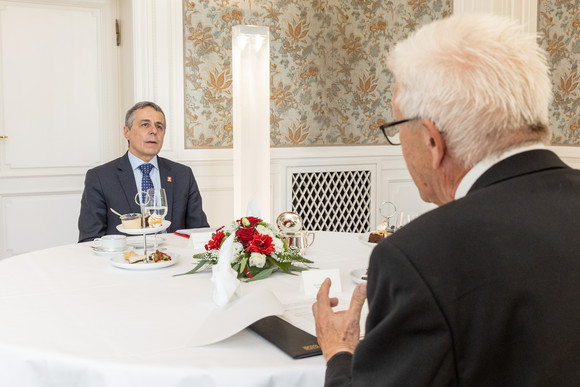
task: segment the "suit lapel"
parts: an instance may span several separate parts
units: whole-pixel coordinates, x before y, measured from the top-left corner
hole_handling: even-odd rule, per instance
[[[510,179],[527,174],[534,173],[550,169],[569,167],[561,161],[556,154],[548,150],[534,150],[517,154],[499,162],[494,165],[479,178],[473,185],[469,192],[470,193],[484,187],[488,186]]]
[[[127,201],[129,206],[132,212],[140,213],[141,211],[138,204],[135,201],[135,197],[137,193],[137,188],[135,182],[135,176],[128,158],[127,152],[123,157],[120,158],[118,165],[118,177],[120,184],[122,187]]]
[[[173,181],[174,177],[172,174],[171,165],[167,161],[167,160],[158,156],[158,160],[159,170],[161,182],[161,187],[165,189],[167,198],[168,206],[168,211],[165,219],[173,219],[172,215],[173,207]]]

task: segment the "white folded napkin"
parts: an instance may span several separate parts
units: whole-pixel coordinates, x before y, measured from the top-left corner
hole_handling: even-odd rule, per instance
[[[237,273],[231,267],[231,263],[233,259],[233,244],[235,235],[233,232],[223,243],[220,250],[218,261],[212,268],[212,276],[211,280],[214,284],[214,288],[213,299],[216,304],[221,307],[226,306],[238,288],[240,282],[237,278]]]
[[[211,280],[214,284],[214,289],[213,300],[218,306],[223,307],[228,304],[238,288],[240,284],[240,280],[238,280],[236,271],[231,268],[231,264],[233,260],[233,246],[235,233],[232,233],[223,243],[221,247],[217,263],[212,268],[212,278]],[[248,201],[246,216],[260,217],[261,212],[257,203],[251,198]]]

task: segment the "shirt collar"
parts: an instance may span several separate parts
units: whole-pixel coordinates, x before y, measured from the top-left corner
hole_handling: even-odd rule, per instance
[[[507,158],[517,154],[532,150],[541,149],[546,149],[545,145],[539,143],[524,146],[509,150],[499,155],[489,156],[480,161],[472,168],[468,171],[459,184],[455,193],[455,200],[459,199],[467,195],[469,191],[478,178],[482,176],[486,171],[499,162]]]
[[[133,170],[137,169],[141,165],[147,163],[142,160],[134,155],[129,151],[128,152],[128,156],[131,166]],[[156,168],[159,169],[158,166],[158,159],[156,154],[149,162],[151,164]]]

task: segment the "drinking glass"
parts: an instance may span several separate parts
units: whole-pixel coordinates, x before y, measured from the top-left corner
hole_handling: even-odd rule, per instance
[[[418,217],[418,214],[413,212],[408,212],[400,211],[397,215],[395,229],[397,230],[401,228],[412,221],[413,220]]]
[[[392,226],[390,223],[391,218],[393,218],[396,214],[396,209],[395,204],[389,201],[384,201],[386,202],[382,202],[379,208],[379,211],[381,215],[384,219],[383,223],[378,227],[383,228],[387,231],[393,232],[392,231]]]
[[[168,211],[168,207],[166,194],[165,189],[148,189],[147,194],[149,200],[145,207],[145,214],[150,216],[152,215],[156,215],[164,219]],[[157,232],[154,235],[154,248],[157,249]]]

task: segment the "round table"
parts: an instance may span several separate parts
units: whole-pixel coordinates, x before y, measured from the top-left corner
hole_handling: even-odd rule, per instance
[[[211,271],[176,277],[172,275],[189,271],[193,266],[193,249],[185,238],[168,233],[164,247],[179,259],[175,265],[155,270],[126,270],[111,265],[110,256],[95,255],[88,243],[67,245],[20,255],[0,261],[0,385],[5,386],[165,386],[322,386],[324,381],[325,363],[323,356],[295,360],[247,328],[224,341],[197,348],[188,344],[204,317],[204,311],[212,302]],[[320,269],[340,269],[343,290],[338,298],[348,301],[355,285],[350,276],[351,271],[366,267],[372,249],[356,234],[317,232],[316,240],[305,254]],[[284,305],[301,303],[305,305],[313,303],[315,298],[304,296],[300,277],[275,272],[269,279],[242,284],[245,288],[269,288]]]

